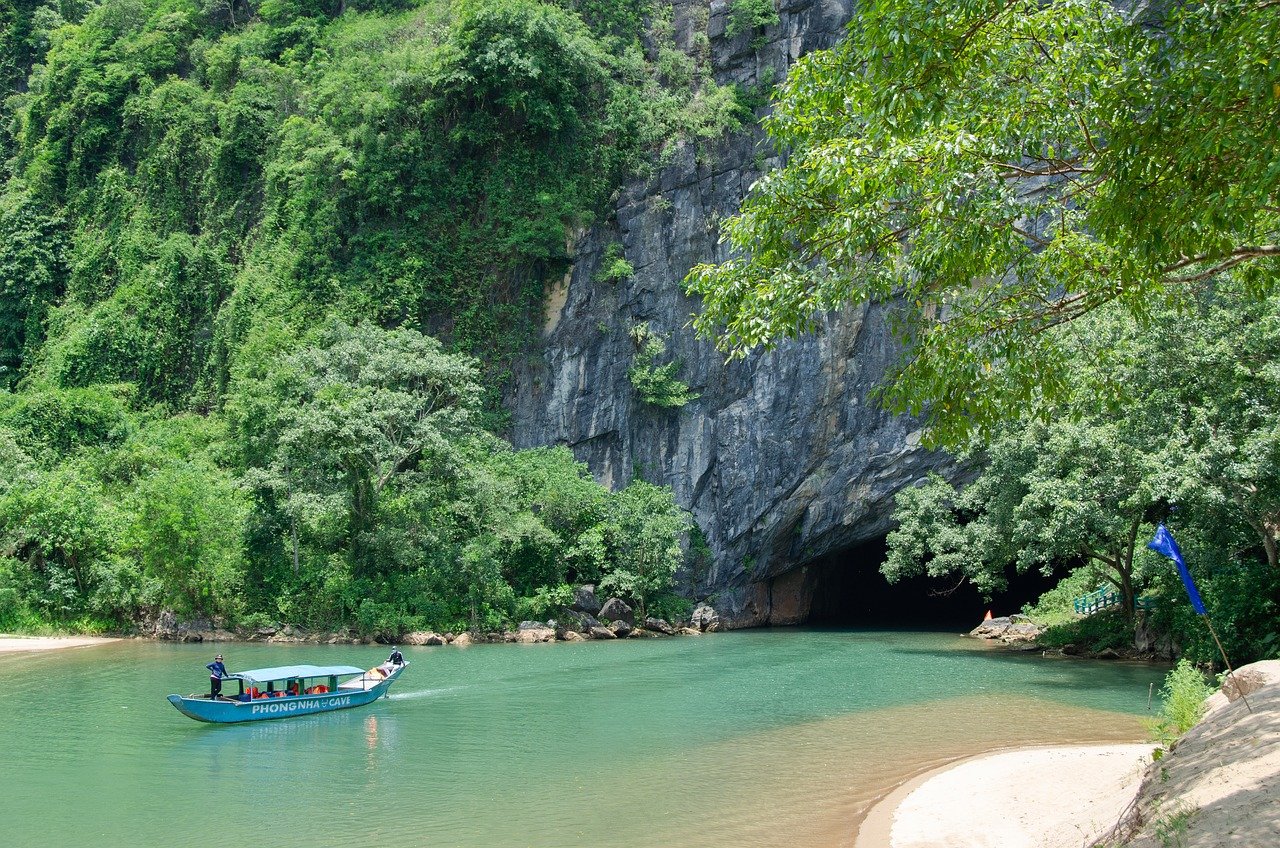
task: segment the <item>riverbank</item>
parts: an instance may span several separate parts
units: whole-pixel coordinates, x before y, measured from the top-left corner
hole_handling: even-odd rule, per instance
[[[1087,844],[1115,848],[1151,848],[1171,844],[1192,848],[1211,848],[1222,844],[1280,845],[1280,662],[1270,661],[1243,667],[1238,673],[1248,684],[1210,697],[1206,717],[1152,763],[1154,744],[1036,747],[990,753],[954,762],[915,777],[876,803],[862,821],[854,848],[1074,848]],[[1242,687],[1249,704],[1238,694]]]
[[[120,641],[115,637],[31,637],[16,635],[0,634],[0,653],[8,653],[34,651],[43,651],[95,646]]]
[[[1221,846],[1280,846],[1280,660],[1253,663],[1236,670],[1242,684],[1234,688],[1231,683],[1207,700],[1208,715],[1174,744],[1171,750],[1147,770],[1141,790],[1130,811],[1103,843],[1109,848],[1159,848],[1173,844],[1182,848],[1217,848]]]
[[[185,643],[263,642],[275,644],[326,644],[330,645],[391,644],[418,646],[466,646],[479,643],[531,643],[654,638],[677,636],[697,636],[723,629],[719,614],[708,603],[697,604],[686,618],[670,621],[659,617],[638,615],[625,601],[615,597],[606,598],[602,604],[596,597],[594,585],[576,586],[573,605],[559,609],[554,618],[543,621],[521,621],[514,629],[443,632],[424,630],[396,633],[355,633],[351,629],[315,630],[294,624],[278,622],[245,626],[217,619],[183,619],[170,610],[162,610],[152,619],[142,621],[121,637]]]

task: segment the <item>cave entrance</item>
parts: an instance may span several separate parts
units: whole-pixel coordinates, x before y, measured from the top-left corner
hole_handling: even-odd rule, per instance
[[[850,627],[890,627],[920,630],[941,629],[970,629],[978,624],[988,609],[998,616],[1019,612],[1024,604],[1033,602],[1044,592],[1056,585],[1057,577],[1044,577],[1037,572],[1010,576],[1008,589],[986,602],[975,587],[965,581],[961,586],[958,577],[931,578],[926,576],[904,579],[890,585],[878,570],[888,555],[886,537],[881,537],[832,553],[808,565],[808,585],[812,587],[807,622],[812,625]]]

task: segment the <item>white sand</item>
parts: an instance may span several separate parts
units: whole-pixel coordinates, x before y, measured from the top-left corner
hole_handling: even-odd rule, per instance
[[[866,817],[855,848],[1080,848],[1115,825],[1136,797],[1152,748],[1150,744],[1106,745],[1029,748],[978,756],[919,777],[882,800]]]
[[[0,634],[0,653],[53,650],[67,648],[86,647],[99,645],[117,641],[119,639],[104,637],[25,637]]]

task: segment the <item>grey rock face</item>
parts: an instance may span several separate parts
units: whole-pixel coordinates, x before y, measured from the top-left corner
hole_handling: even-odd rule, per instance
[[[574,588],[574,601],[571,608],[576,611],[583,612],[593,616],[600,613],[600,603],[597,598],[594,585],[586,584]]]
[[[620,599],[616,598],[609,598],[599,610],[599,618],[610,621],[622,621],[633,626],[635,621],[632,608]]]
[[[728,364],[710,342],[695,337],[688,323],[699,305],[683,294],[682,280],[695,264],[728,258],[719,240],[719,222],[736,213],[753,182],[781,161],[758,130],[710,144],[681,147],[654,178],[626,186],[616,201],[613,218],[577,236],[572,271],[548,293],[541,352],[521,364],[510,398],[515,446],[568,445],[603,484],[619,489],[637,478],[672,486],[681,505],[691,510],[713,554],[683,578],[695,599],[712,596],[726,627],[749,626],[771,622],[773,580],[820,556],[888,532],[895,491],[933,470],[954,473],[944,456],[921,448],[918,423],[881,410],[869,394],[901,353],[890,333],[886,306],[855,306],[822,318],[821,332]],[[704,1],[675,0],[676,43],[686,46],[704,19],[718,82],[753,85],[769,77],[780,79],[798,56],[837,43],[853,10],[852,0],[781,0],[779,24],[765,30],[761,49],[752,50],[753,32],[726,38],[727,0]],[[674,411],[645,405],[627,378],[636,350],[631,331],[642,324],[667,339],[669,357],[681,361],[680,376],[701,397]],[[636,273],[620,283],[593,280],[606,249],[616,242]],[[777,623],[791,623],[808,604],[791,600]]]
[[[691,626],[705,632],[714,632],[720,629],[721,625],[720,617],[715,609],[704,603],[695,608],[691,616]]]
[[[643,623],[645,629],[665,635],[674,635],[676,631],[668,622],[663,619],[651,617],[646,617]]]

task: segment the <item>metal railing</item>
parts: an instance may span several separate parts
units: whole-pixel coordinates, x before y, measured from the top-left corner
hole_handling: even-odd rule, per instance
[[[1122,600],[1119,592],[1113,587],[1103,586],[1081,597],[1074,599],[1073,606],[1076,613],[1083,615],[1091,615],[1104,609],[1120,604]],[[1136,597],[1134,603],[1135,610],[1149,610],[1154,608],[1156,604],[1156,599],[1148,597]]]

